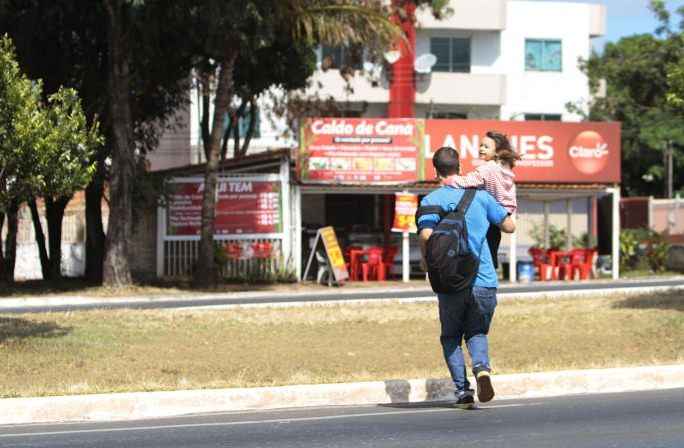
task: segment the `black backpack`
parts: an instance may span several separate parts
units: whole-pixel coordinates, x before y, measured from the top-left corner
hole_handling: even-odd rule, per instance
[[[476,193],[476,189],[466,189],[455,210],[447,213],[439,206],[427,206],[419,207],[416,213],[416,223],[421,216],[428,214],[439,214],[440,220],[427,242],[426,249],[426,259],[430,284],[435,293],[453,294],[462,291],[471,287],[477,273],[479,265],[479,258],[470,249],[468,242],[468,232],[465,215]]]

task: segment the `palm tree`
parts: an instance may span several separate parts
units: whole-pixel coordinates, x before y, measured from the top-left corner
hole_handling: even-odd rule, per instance
[[[249,43],[255,32],[254,27],[242,35],[236,31],[243,23],[259,22],[267,31],[275,28],[290,30],[293,38],[310,44],[343,45],[358,45],[377,50],[387,49],[393,41],[401,36],[401,31],[390,18],[393,13],[399,11],[407,1],[431,5],[436,16],[442,13],[449,0],[411,0],[393,1],[390,7],[381,0],[262,0],[258,1],[240,1],[242,9],[236,5],[228,16],[234,25],[233,32],[220,45],[221,51],[213,55],[216,65],[210,76],[216,76],[213,122],[205,149],[207,160],[205,171],[200,250],[198,263],[193,282],[198,287],[214,286],[218,278],[214,259],[214,240],[215,194],[223,131],[223,118],[229,107],[233,94],[233,75],[235,61],[241,51],[249,51]],[[234,12],[239,9],[247,14],[241,18]],[[222,4],[230,3],[224,0]]]

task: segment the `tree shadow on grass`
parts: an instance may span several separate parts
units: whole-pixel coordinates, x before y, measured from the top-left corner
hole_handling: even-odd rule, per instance
[[[14,318],[0,317],[0,344],[10,340],[37,338],[53,338],[66,336],[72,331],[72,327],[64,327],[60,326],[54,322],[36,322],[19,318]]]
[[[684,312],[684,292],[678,291],[665,292],[652,294],[643,294],[627,298],[613,304],[611,308],[620,309],[651,309],[672,310]]]

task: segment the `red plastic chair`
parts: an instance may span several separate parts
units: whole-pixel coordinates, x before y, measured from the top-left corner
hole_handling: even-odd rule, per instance
[[[594,263],[598,253],[595,249],[579,249],[575,251],[576,255],[573,255],[572,266],[572,276],[573,278],[577,277],[582,280],[590,279],[593,274]]]
[[[350,280],[354,281],[360,279],[361,267],[361,258],[364,252],[360,246],[350,246],[346,248],[344,256],[346,260],[350,260],[346,264],[350,276]]]
[[[528,249],[528,254],[532,257],[532,261],[533,265],[538,272],[540,280],[544,281],[553,279],[553,267],[549,263],[548,258],[547,251],[541,248],[536,247],[532,247]]]
[[[557,279],[565,280],[568,281],[572,280],[572,276],[573,256],[572,252],[566,251],[558,251],[554,253],[552,259],[552,263],[557,269]]]
[[[363,279],[364,282],[368,281],[371,277],[378,281],[382,281],[386,280],[385,264],[383,262],[383,249],[379,247],[368,248],[366,252],[367,256],[367,261],[361,264]]]
[[[388,276],[394,263],[394,260],[398,251],[398,246],[386,246],[383,251],[383,262],[386,276]]]

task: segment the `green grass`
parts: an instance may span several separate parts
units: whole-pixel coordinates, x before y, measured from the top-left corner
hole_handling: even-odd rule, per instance
[[[0,396],[9,397],[111,392],[259,386],[416,378],[439,378],[447,376],[439,344],[439,328],[436,304],[391,304],[322,306],[194,311],[112,311],[0,316]],[[621,296],[593,299],[575,297],[561,300],[502,301],[497,309],[491,334],[491,352],[495,373],[504,373],[678,363],[684,362],[684,296],[682,292],[628,298]]]

